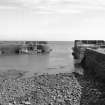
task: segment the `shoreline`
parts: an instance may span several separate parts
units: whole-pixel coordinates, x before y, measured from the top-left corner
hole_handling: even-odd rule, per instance
[[[81,94],[81,88],[76,79],[72,73],[61,73],[57,74],[45,74],[37,75],[32,77],[26,78],[22,78],[14,80],[10,78],[5,80],[0,84],[2,88],[0,90],[2,93],[1,97],[2,103],[4,105],[5,102],[10,103],[13,105],[12,103],[16,103],[19,104],[23,102],[25,97],[28,97],[28,103],[30,103],[30,105],[39,104],[37,105],[42,105],[42,103],[44,103],[48,105],[67,105],[79,105]],[[6,96],[2,94],[6,94],[8,96]],[[9,91],[8,89],[9,87]],[[34,100],[33,98],[34,96]],[[20,100],[22,101],[19,101]]]
[[[36,95],[36,92],[38,92],[37,97],[42,98],[44,98],[43,96],[41,97],[40,94],[45,94],[47,92],[49,93],[45,96],[48,98],[48,94],[51,95],[53,93],[50,91],[54,91],[58,92],[58,96],[55,96],[54,97],[56,97],[56,102],[53,99],[53,104],[50,104],[52,103],[47,101],[49,100],[47,99],[44,99],[51,105],[53,105],[54,103],[60,103],[64,105],[69,105],[66,103],[69,103],[71,105],[100,105],[105,104],[105,84],[104,84],[101,82],[90,77],[87,77],[84,75],[79,74],[75,72],[71,72],[73,73],[61,73],[53,74],[43,73],[41,74],[35,73],[33,76],[29,77],[18,78],[12,79],[14,78],[6,78],[0,85],[3,89],[7,83],[11,88],[9,89],[11,89],[10,94],[13,91],[15,87],[12,87],[12,84],[20,89],[21,90],[16,90],[17,92],[16,94],[14,93],[12,93],[14,98],[12,99],[11,97],[9,100],[15,100],[16,97],[19,98],[20,99],[22,97],[31,97],[32,94]],[[77,104],[73,104],[76,103],[71,99],[76,97],[77,99]],[[63,88],[66,86],[68,88],[67,91],[69,92],[67,93],[63,92],[66,88]],[[57,98],[60,94],[61,99]],[[66,94],[64,98],[62,94]],[[22,87],[21,86],[25,87],[21,91]],[[74,96],[70,95],[72,94],[76,94]],[[59,90],[59,88],[62,91],[61,93]],[[57,93],[54,93],[51,97],[55,94]],[[68,94],[70,96],[67,98]],[[5,92],[7,92],[8,93],[6,89]],[[31,99],[31,103],[33,102]],[[2,91],[3,92],[5,90],[2,90]],[[7,101],[7,102],[8,103],[10,101]],[[25,91],[23,93],[23,90]],[[15,97],[15,94],[17,96]],[[37,98],[33,99],[36,100],[36,99]],[[33,92],[35,93],[30,93]],[[45,102],[44,100],[42,101]],[[2,87],[3,85],[4,87]],[[1,92],[1,88],[0,90]],[[18,93],[19,91],[20,93]],[[20,94],[20,96],[18,95]],[[30,87],[31,86],[33,87]],[[44,93],[43,92],[44,90]],[[40,93],[41,92],[43,93]],[[78,96],[75,96],[76,95]]]
[[[87,77],[83,75],[80,75],[76,73],[74,73],[74,74],[77,79],[79,83],[82,88],[82,93],[81,98],[80,105],[104,105],[105,103],[105,84],[102,82],[96,79],[91,77]]]

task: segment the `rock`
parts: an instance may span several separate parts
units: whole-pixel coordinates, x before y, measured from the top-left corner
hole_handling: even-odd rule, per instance
[[[9,95],[13,97],[14,97],[14,102],[15,100],[17,104],[21,104],[28,105],[32,104],[37,105],[42,105],[42,103],[44,103],[43,105],[49,105],[47,104],[56,105],[70,105],[72,102],[72,105],[77,105],[74,103],[78,103],[80,102],[81,94],[81,87],[76,79],[73,74],[63,73],[59,73],[61,74],[46,74],[36,75],[32,77],[23,78],[16,80],[8,79],[3,83],[2,84],[3,88],[2,93],[6,94],[9,98]],[[17,93],[12,95],[11,93],[15,93],[13,92],[17,91]],[[15,90],[16,89],[18,90]],[[6,99],[7,101],[7,98]]]

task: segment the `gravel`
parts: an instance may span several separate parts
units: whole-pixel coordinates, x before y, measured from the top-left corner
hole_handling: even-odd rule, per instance
[[[96,79],[88,77],[86,77],[77,73],[68,73],[50,74],[35,74],[34,76],[30,77],[17,78],[18,70],[15,74],[17,75],[13,77],[11,76],[12,74],[12,70],[10,74],[10,71],[8,75],[9,76],[1,76],[0,81],[0,105],[105,105],[105,83],[101,82]],[[7,73],[5,73],[2,75],[6,74],[7,75]]]
[[[14,79],[9,77],[9,78],[2,79],[0,83],[0,104],[3,105],[80,105],[81,95],[81,87],[78,82],[73,73],[61,73],[57,74],[45,74],[37,75],[30,77],[24,78],[20,78]]]
[[[84,75],[80,75],[76,73],[74,73],[74,74],[78,81],[81,86],[81,93],[82,91],[80,105],[105,105],[105,83],[100,81],[95,78],[89,77],[90,76],[85,77]]]

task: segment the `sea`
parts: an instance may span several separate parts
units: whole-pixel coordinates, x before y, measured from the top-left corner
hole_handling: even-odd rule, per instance
[[[36,73],[40,73],[38,74],[45,73],[51,74],[64,73],[81,72],[82,70],[82,68],[80,67],[76,67],[75,65],[75,61],[72,55],[73,50],[72,49],[73,45],[74,47],[74,42],[72,41],[48,41],[48,45],[51,50],[52,48],[52,51],[50,53],[46,54],[38,54],[30,55],[26,54],[22,55],[14,55],[4,56],[0,56],[0,71],[13,70],[25,71],[28,72],[24,75],[27,76],[31,76]]]

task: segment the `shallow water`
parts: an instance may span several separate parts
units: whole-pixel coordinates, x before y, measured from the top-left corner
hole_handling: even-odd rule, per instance
[[[73,56],[72,57],[72,52],[73,42],[49,42],[49,45],[52,50],[50,53],[51,54],[39,55],[18,55],[14,56],[16,55],[8,56],[0,56],[0,70],[5,70],[12,69],[25,71],[29,71],[26,75],[28,76],[33,74],[34,73],[52,73],[56,74],[54,73],[67,72],[73,72],[75,70]]]

